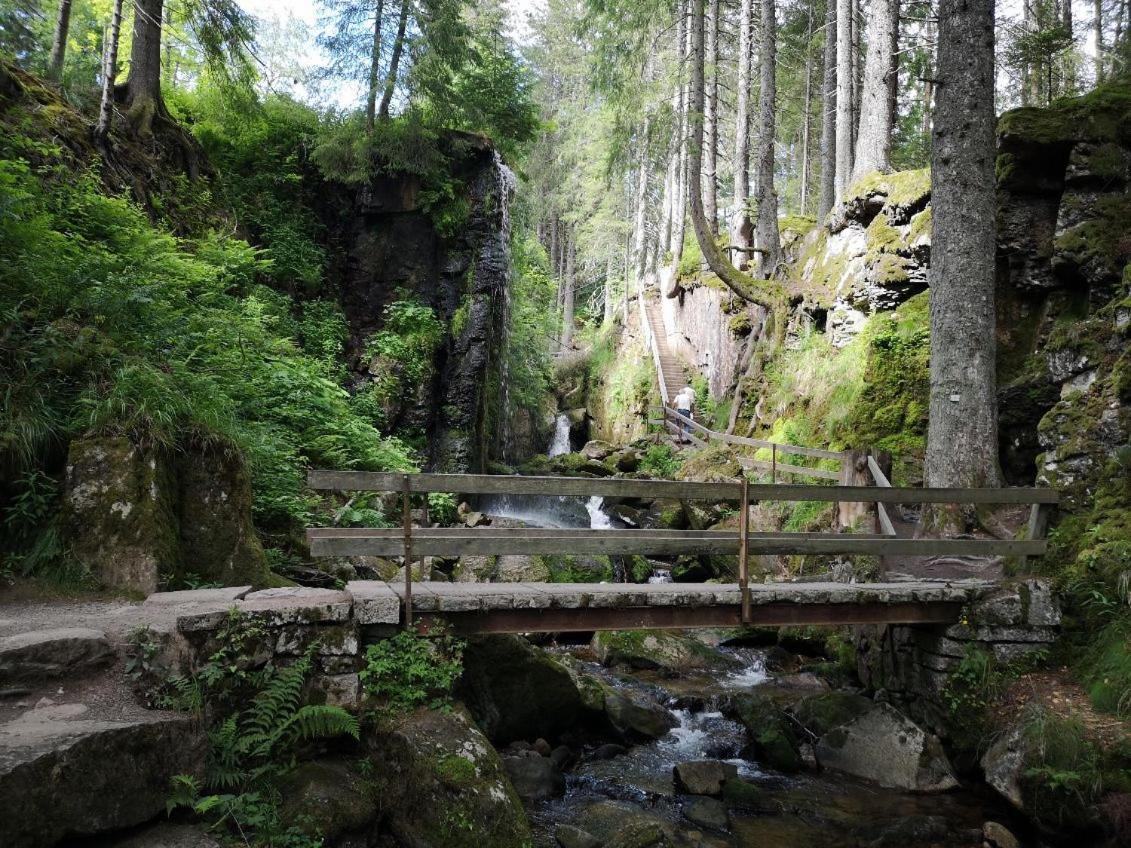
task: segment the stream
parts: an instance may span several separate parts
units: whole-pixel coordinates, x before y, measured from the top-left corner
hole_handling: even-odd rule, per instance
[[[562,831],[571,827],[598,837],[604,843],[620,845],[614,837],[634,828],[662,828],[666,842],[625,840],[625,846],[660,844],[693,848],[912,848],[939,846],[980,848],[982,823],[1009,818],[997,800],[962,789],[938,795],[917,795],[884,788],[829,771],[787,775],[762,767],[750,754],[747,728],[727,715],[728,698],[754,692],[781,695],[786,701],[829,689],[812,674],[773,675],[766,670],[764,649],[716,647],[732,670],[693,673],[671,678],[654,671],[616,671],[597,664],[588,646],[551,648],[636,702],[650,701],[671,712],[675,727],[661,739],[629,747],[613,756],[600,756],[601,745],[590,749],[567,774],[565,796],[528,806],[538,848],[582,848],[590,843]],[[603,510],[603,498],[502,496],[483,499],[478,508],[490,516],[520,521],[539,527],[608,529],[619,525]],[[721,801],[678,793],[672,771],[677,764],[698,760],[722,760],[736,768],[742,791],[741,800]],[[570,452],[568,416],[559,414],[548,453],[551,457]],[[671,570],[656,562],[648,582],[671,582]]]
[[[635,699],[651,699],[667,707],[677,724],[663,739],[630,747],[624,754],[607,759],[585,758],[568,774],[565,796],[529,807],[537,847],[554,848],[562,845],[555,833],[570,825],[605,838],[604,831],[619,832],[629,825],[659,824],[682,845],[716,848],[918,848],[929,845],[980,848],[982,822],[1007,816],[996,801],[963,789],[939,795],[917,795],[886,789],[831,772],[784,775],[765,768],[745,754],[748,740],[745,727],[725,715],[728,695],[789,686],[789,674],[780,679],[766,672],[762,650],[745,648],[718,650],[741,663],[736,671],[658,680],[655,672],[617,672],[598,665],[584,648],[557,649],[583,663],[584,670]],[[673,766],[694,760],[721,760],[737,767],[739,781],[747,786],[743,803],[706,801],[715,815],[724,808],[722,827],[712,827],[704,823],[703,798],[678,793],[673,780]]]

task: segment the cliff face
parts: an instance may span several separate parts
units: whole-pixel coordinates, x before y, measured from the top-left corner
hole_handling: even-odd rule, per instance
[[[452,162],[451,187],[465,199],[463,220],[440,231],[426,203],[419,179],[410,175],[382,176],[356,190],[331,185],[331,200],[324,211],[331,244],[339,249],[333,272],[351,331],[347,357],[358,391],[380,376],[383,367],[366,349],[366,340],[385,326],[389,304],[409,300],[431,308],[445,331],[430,360],[418,364],[423,377],[400,396],[390,398],[385,430],[426,437],[428,466],[442,472],[482,471],[487,458],[503,452],[503,428],[497,426],[510,279],[509,205],[513,191],[513,177],[490,145],[479,137],[452,133],[445,139]]]

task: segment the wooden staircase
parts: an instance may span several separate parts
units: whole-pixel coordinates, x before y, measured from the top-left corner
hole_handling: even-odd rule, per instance
[[[672,352],[667,342],[667,336],[660,309],[660,303],[656,300],[648,300],[645,307],[647,319],[657,348],[660,368],[659,378],[663,380],[666,390],[666,396],[671,399],[687,384],[687,375],[684,367]]]

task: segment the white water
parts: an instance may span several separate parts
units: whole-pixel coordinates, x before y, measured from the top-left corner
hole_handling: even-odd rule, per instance
[[[647,582],[651,584],[664,584],[673,582],[670,569],[666,568],[654,568]]]
[[[610,519],[602,510],[604,499],[599,496],[591,496],[586,503],[586,508],[590,517],[590,529],[611,529],[613,526]]]
[[[564,413],[559,413],[555,420],[555,431],[548,450],[548,456],[551,458],[570,453],[571,448],[570,441],[570,421],[568,415]]]
[[[747,689],[760,685],[768,680],[769,676],[765,669],[763,656],[759,655],[752,658],[750,664],[739,671],[731,673],[720,682],[723,687],[729,689]]]

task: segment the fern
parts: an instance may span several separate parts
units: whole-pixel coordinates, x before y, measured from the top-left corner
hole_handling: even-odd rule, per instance
[[[296,742],[345,736],[360,738],[359,720],[338,706],[302,704],[304,687],[312,669],[315,644],[297,662],[287,668],[271,670],[256,678],[262,687],[245,710],[230,715],[211,729],[204,785],[211,793],[201,796],[197,782],[189,775],[174,776],[168,808],[188,807],[198,815],[212,820],[216,826],[229,821],[246,838],[248,831],[257,835],[251,844],[277,846],[295,843],[296,832],[282,827],[279,814],[277,780],[294,766]],[[187,684],[179,684],[178,688],[191,689]],[[203,691],[198,682],[196,691]]]

